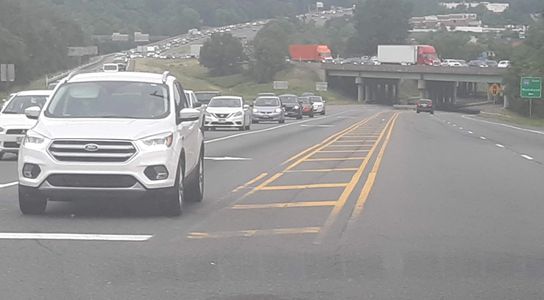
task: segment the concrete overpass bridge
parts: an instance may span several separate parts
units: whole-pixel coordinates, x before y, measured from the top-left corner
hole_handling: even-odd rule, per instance
[[[433,100],[438,107],[447,107],[455,104],[458,97],[468,97],[475,95],[479,84],[483,84],[489,87],[493,84],[503,85],[505,69],[493,68],[458,67],[442,67],[419,65],[406,66],[396,65],[354,65],[322,64],[326,79],[332,88],[346,88],[356,90],[358,102],[373,102],[387,104],[396,104],[399,100],[399,86],[401,80],[412,80],[417,81],[417,85],[421,98],[428,98]]]

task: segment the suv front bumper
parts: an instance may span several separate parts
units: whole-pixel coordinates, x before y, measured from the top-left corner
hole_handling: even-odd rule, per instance
[[[41,193],[52,197],[75,196],[136,196],[145,194],[150,191],[173,187],[175,184],[179,158],[172,148],[145,150],[139,149],[127,162],[75,162],[59,161],[52,157],[47,150],[48,145],[31,145],[23,145],[20,149],[18,165],[19,185],[35,188]],[[151,180],[144,173],[149,166],[164,166],[168,172],[167,178],[162,180]],[[32,164],[38,166],[40,170],[38,175],[34,178],[28,178],[23,175],[23,168],[27,164]]]

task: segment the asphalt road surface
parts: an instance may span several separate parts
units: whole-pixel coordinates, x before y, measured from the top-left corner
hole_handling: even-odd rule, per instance
[[[392,110],[376,106],[329,106],[326,116],[289,121],[285,124],[256,124],[247,132],[221,130],[206,133],[206,193],[203,203],[186,205],[180,218],[162,217],[151,199],[108,202],[98,199],[91,203],[51,203],[45,216],[21,216],[17,205],[16,162],[12,156],[0,163],[0,263],[0,287],[3,299],[243,299],[251,300],[316,299],[544,299],[544,184],[544,132],[496,124],[477,117],[438,112],[434,115]]]

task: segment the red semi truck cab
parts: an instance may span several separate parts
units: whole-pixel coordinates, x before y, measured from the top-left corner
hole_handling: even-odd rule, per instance
[[[419,45],[417,51],[418,51],[417,64],[426,65],[435,65],[440,64],[440,62],[438,58],[437,53],[434,47],[429,45]]]
[[[295,44],[289,46],[289,51],[291,60],[296,61],[310,61],[321,62],[325,60],[332,59],[331,51],[327,45],[309,44]]]

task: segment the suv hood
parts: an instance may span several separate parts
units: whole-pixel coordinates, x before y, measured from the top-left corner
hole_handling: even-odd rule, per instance
[[[45,118],[40,120],[34,129],[34,131],[51,139],[101,139],[124,140],[137,140],[157,134],[165,133],[168,128],[172,128],[168,118],[164,119],[137,119],[139,120],[131,119],[59,119]]]
[[[0,117],[0,127],[14,128],[21,129],[28,129],[34,126],[36,122],[36,120],[34,120],[27,118],[25,114],[1,114]]]

